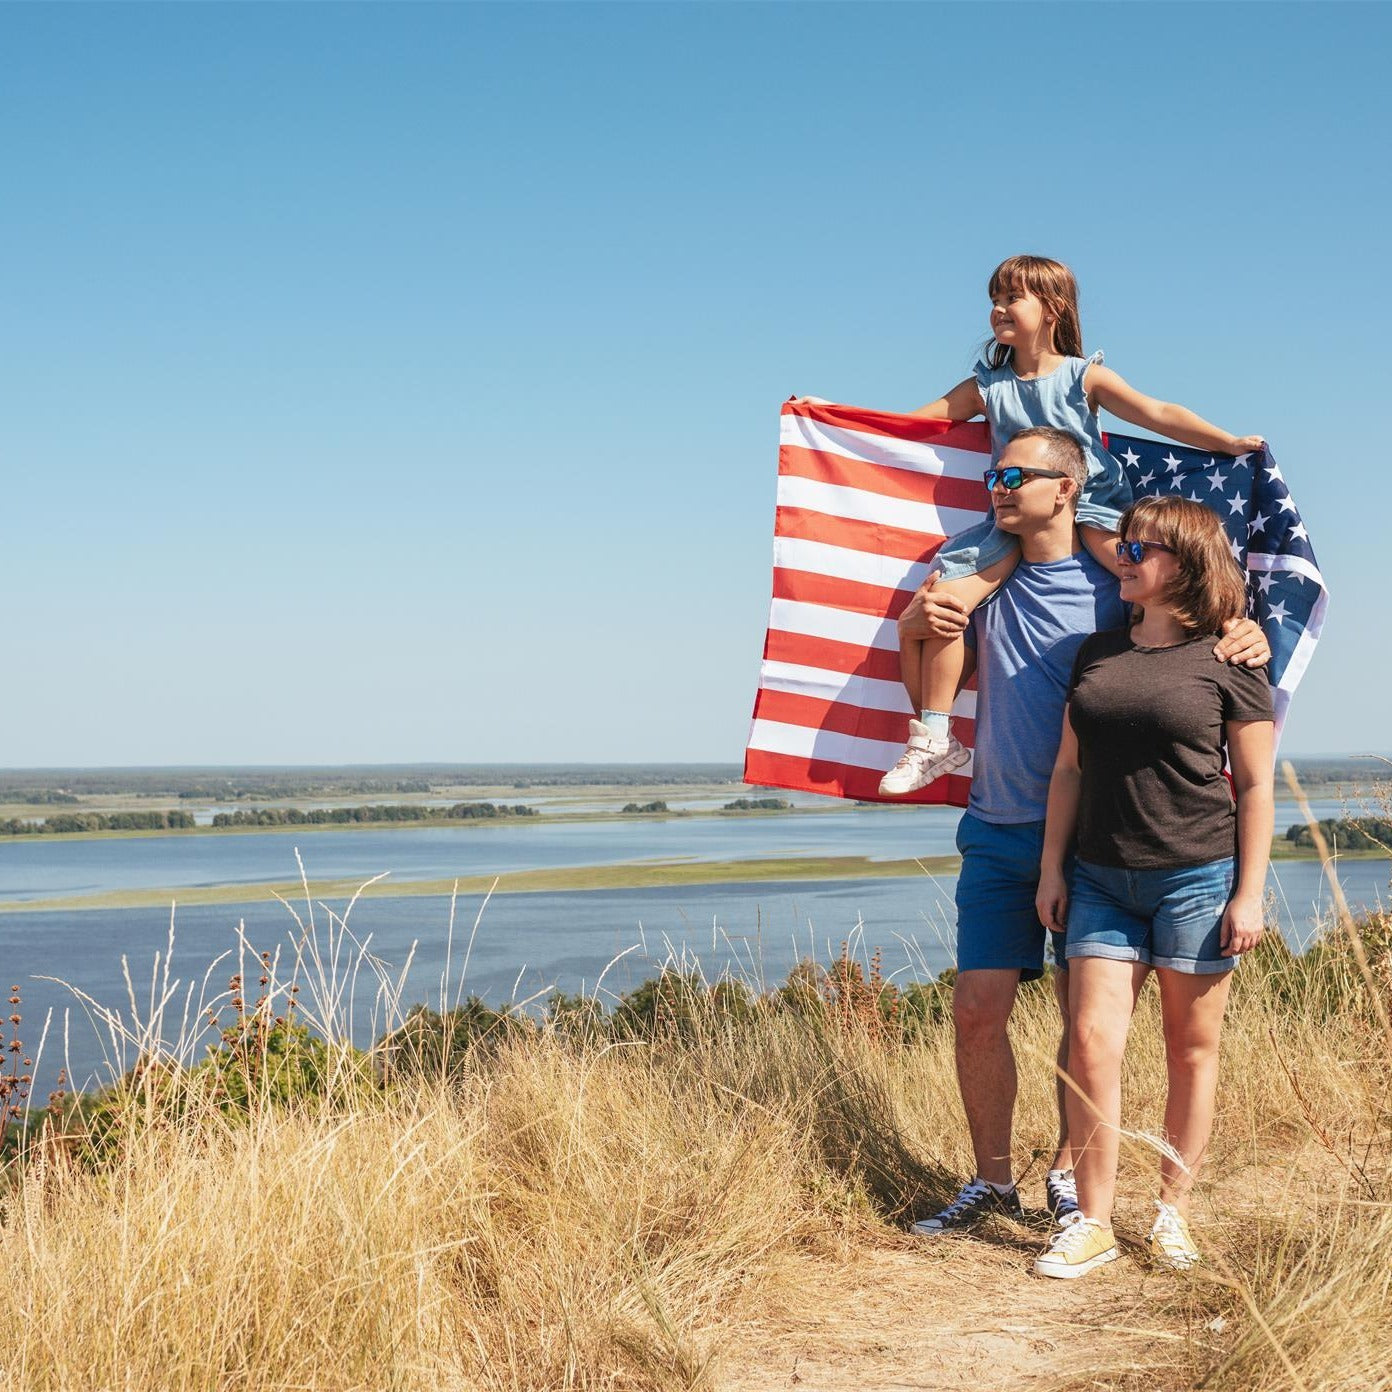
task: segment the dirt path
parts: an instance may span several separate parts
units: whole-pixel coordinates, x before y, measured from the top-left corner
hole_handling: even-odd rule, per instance
[[[725,1392],[851,1392],[900,1392],[904,1389],[994,1389],[1121,1388],[1151,1392],[1192,1385],[1192,1347],[1182,1323],[1156,1309],[1157,1284],[1182,1279],[1150,1269],[1134,1245],[1125,1245],[1122,1259],[1078,1282],[1048,1281],[1029,1275],[1029,1266],[1043,1243],[1017,1229],[985,1237],[953,1237],[864,1252],[840,1263],[808,1259],[803,1299],[776,1313],[743,1344],[722,1358],[716,1384]]]

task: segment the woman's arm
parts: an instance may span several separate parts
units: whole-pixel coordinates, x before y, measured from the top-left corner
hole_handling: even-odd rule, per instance
[[[1092,409],[1103,406],[1121,419],[1193,447],[1219,453],[1235,455],[1258,450],[1265,446],[1261,436],[1235,436],[1209,423],[1187,408],[1146,396],[1132,387],[1114,371],[1098,363],[1088,369],[1085,386]]]
[[[1224,726],[1237,806],[1238,879],[1224,914],[1222,933],[1223,956],[1237,956],[1256,946],[1264,930],[1262,906],[1274,820],[1273,763],[1274,724],[1269,720],[1230,721]]]
[[[1071,724],[1069,709],[1065,707],[1061,741],[1050,781],[1039,887],[1036,898],[1036,912],[1045,927],[1061,933],[1065,929],[1068,904],[1068,893],[1063,867],[1076,827],[1080,790],[1080,772],[1077,740]]]
[[[978,381],[973,377],[964,380],[955,386],[944,396],[908,413],[913,416],[954,421],[965,421],[985,413],[985,406],[981,396]]]

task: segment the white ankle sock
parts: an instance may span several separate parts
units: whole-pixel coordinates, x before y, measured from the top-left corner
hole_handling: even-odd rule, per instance
[[[926,710],[921,711],[921,721],[927,728],[927,736],[934,740],[944,740],[948,739],[950,712]]]

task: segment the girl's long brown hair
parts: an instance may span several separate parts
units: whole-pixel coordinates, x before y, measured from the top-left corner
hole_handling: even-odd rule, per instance
[[[1053,350],[1066,356],[1081,357],[1083,352],[1076,280],[1067,266],[1049,258],[1031,255],[1017,255],[1006,259],[993,271],[988,284],[988,293],[991,298],[1002,292],[1018,288],[1034,294],[1055,317],[1053,329]],[[993,341],[986,353],[990,367],[998,369],[1011,362],[1014,348]]]
[[[1247,595],[1244,575],[1232,553],[1229,541],[1218,516],[1204,505],[1178,496],[1142,497],[1123,512],[1119,524],[1120,537],[1157,541],[1173,549],[1179,570],[1162,596],[1181,625],[1193,634],[1220,633],[1224,622],[1245,616]]]

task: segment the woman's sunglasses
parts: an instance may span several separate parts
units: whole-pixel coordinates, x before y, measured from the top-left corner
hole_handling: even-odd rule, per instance
[[[1152,541],[1129,540],[1116,542],[1116,554],[1118,560],[1126,560],[1134,564],[1142,564],[1148,551],[1153,550],[1176,555],[1174,548]]]
[[[1051,470],[1009,466],[1002,468],[992,468],[985,471],[983,477],[988,491],[993,491],[998,483],[1007,491],[1015,491],[1022,487],[1026,480],[1033,477],[1060,478],[1069,477],[1064,472]]]

